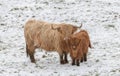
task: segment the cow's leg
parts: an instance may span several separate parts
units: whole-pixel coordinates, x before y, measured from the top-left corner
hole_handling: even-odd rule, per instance
[[[34,63],[35,63],[34,52],[35,54],[35,47],[33,47],[31,46],[28,53],[30,57],[31,62]]]
[[[31,52],[30,55],[30,59],[32,63],[35,63],[34,52]]]
[[[68,63],[67,54],[65,51],[64,55],[64,59],[65,63]]]
[[[80,63],[78,58],[76,61],[76,65],[79,66],[80,66]]]
[[[60,56],[60,62],[61,64],[65,64],[65,62],[63,58],[63,54],[61,55]]]
[[[75,59],[73,57],[72,61],[72,65],[75,65]]]
[[[84,53],[84,61],[87,61],[87,55],[88,54]]]
[[[59,51],[58,51],[60,59],[60,64],[65,64],[65,62],[63,58],[63,52]]]

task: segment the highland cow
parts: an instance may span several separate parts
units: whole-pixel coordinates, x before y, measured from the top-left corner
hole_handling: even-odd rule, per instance
[[[61,24],[50,23],[42,21],[36,20],[30,20],[28,21],[27,21],[24,27],[24,33],[26,45],[26,50],[27,56],[31,56],[30,57],[31,62],[35,63],[34,52],[35,54],[35,49],[38,48],[45,49],[43,50],[50,51],[57,51],[60,57],[60,63],[63,64],[68,63],[67,57],[68,51],[69,53],[66,42],[64,40],[65,37],[69,36],[75,32],[76,31],[78,31],[76,30],[82,26],[79,27],[75,26],[74,26],[70,24],[60,23]]]
[[[72,59],[72,65],[75,65],[75,63],[78,67],[80,63],[81,60],[81,62],[86,61],[87,61],[87,59],[88,47],[92,48],[91,47],[91,44],[89,36],[87,32],[88,31],[82,30],[79,32],[75,33],[67,38],[67,39],[64,40],[68,42],[67,43],[69,47],[70,55]]]

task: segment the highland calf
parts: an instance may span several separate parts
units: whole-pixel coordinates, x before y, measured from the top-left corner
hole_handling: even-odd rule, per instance
[[[87,61],[87,59],[88,47],[92,48],[91,47],[91,44],[89,36],[87,32],[88,31],[83,30],[79,31],[81,32],[75,33],[66,39],[65,38],[65,42],[66,40],[69,47],[68,49],[70,50],[70,55],[72,59],[72,65],[75,65],[75,63],[78,67],[80,63],[81,60],[81,62],[86,61]]]
[[[35,49],[38,48],[45,49],[43,50],[50,51],[57,51],[60,57],[60,63],[63,64],[68,63],[67,57],[68,51],[69,53],[66,42],[64,40],[65,37],[69,36],[75,32],[76,31],[78,31],[76,30],[82,26],[79,27],[75,26],[74,26],[70,24],[61,23],[61,24],[50,23],[42,21],[34,20],[30,20],[28,21],[27,21],[24,27],[24,33],[26,45],[26,50],[27,56],[31,56],[30,57],[31,62],[35,63],[34,52],[35,54]]]

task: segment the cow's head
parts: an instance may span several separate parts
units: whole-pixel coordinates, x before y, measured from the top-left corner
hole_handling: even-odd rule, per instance
[[[82,23],[78,28],[78,26],[74,26],[70,24],[61,24],[61,26],[54,28],[56,27],[51,26],[52,29],[55,30],[56,30],[66,37],[68,37],[69,36],[82,27]]]

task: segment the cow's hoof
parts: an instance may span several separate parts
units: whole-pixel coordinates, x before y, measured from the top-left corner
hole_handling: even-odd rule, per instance
[[[75,65],[75,63],[72,63],[72,65]]]
[[[65,60],[65,64],[69,63],[68,60]]]
[[[32,63],[36,63],[36,61],[35,60],[31,60]]]
[[[60,61],[60,64],[65,64],[65,63],[64,59],[63,61]]]

